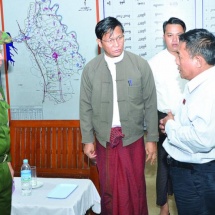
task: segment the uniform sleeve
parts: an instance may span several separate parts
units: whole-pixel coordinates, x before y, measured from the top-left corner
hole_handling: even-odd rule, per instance
[[[0,154],[1,156],[5,154],[5,153],[9,155],[7,159],[8,163],[11,159],[10,152],[10,129],[8,125],[8,113],[9,105],[5,100],[5,98],[4,93],[2,88],[0,88],[0,97],[1,95],[0,102]]]

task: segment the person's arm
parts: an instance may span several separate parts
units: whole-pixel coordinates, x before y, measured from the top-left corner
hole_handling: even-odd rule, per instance
[[[161,132],[165,134],[166,133],[165,128],[166,124],[168,120],[174,120],[174,116],[170,111],[169,113],[168,111],[167,116],[160,120],[159,125],[160,130],[161,128]]]
[[[214,134],[215,121],[214,119],[215,105],[212,98],[210,98],[209,93],[205,93],[206,97],[204,97],[204,102],[200,101],[203,96],[199,95],[199,100],[194,108],[187,108],[186,104],[180,108],[180,112],[176,114],[174,118],[171,113],[168,113],[167,117],[161,120],[160,128],[164,129],[167,135],[168,143],[176,146],[182,150],[187,151],[192,154],[197,153],[205,153],[211,150],[214,146],[215,132]],[[190,107],[194,105],[189,104]]]
[[[146,127],[147,131],[145,148],[147,156],[146,162],[147,161],[151,161],[151,165],[155,161],[157,154],[157,150],[156,143],[158,140],[158,128],[157,121],[158,123],[157,108],[157,100],[155,84],[153,75],[148,63],[146,61],[146,65],[143,67],[145,71],[144,70],[143,85],[143,97],[145,105],[145,117]]]
[[[92,121],[92,103],[91,105],[92,88],[91,83],[88,76],[89,68],[90,67],[85,67],[84,71],[83,71],[81,80],[80,99],[80,120],[82,137],[83,149],[84,153],[91,159],[95,158],[96,156],[95,152],[94,139],[94,131]]]
[[[146,142],[157,142],[158,140],[158,127],[157,122],[158,124],[157,105],[157,100],[156,89],[153,75],[148,63],[146,61],[146,66],[142,69],[146,71],[142,72],[144,73],[143,82],[142,84],[143,88],[143,98],[145,106],[145,120],[146,124],[147,132]]]
[[[84,153],[91,159],[92,159],[96,158],[95,147],[93,142],[91,143],[85,143],[84,146]]]
[[[155,142],[146,142],[145,147],[145,149],[147,157],[146,162],[150,161],[151,164],[154,164],[155,161],[157,156],[157,146]]]

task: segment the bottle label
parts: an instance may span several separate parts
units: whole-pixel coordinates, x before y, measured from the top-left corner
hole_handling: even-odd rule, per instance
[[[31,170],[22,170],[21,173],[21,180],[24,182],[30,181],[31,179]]]

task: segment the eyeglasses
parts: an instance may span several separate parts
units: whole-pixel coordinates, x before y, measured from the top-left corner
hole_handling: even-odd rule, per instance
[[[109,44],[107,45],[112,45],[110,46],[114,45],[115,41],[118,43],[121,43],[123,41],[124,37],[124,35],[119,35],[118,37],[109,39],[110,40],[100,40],[107,43]]]

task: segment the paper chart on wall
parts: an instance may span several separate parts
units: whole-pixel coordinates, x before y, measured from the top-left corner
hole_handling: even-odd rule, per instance
[[[203,13],[202,17],[203,21],[203,28],[205,28],[212,32],[214,35],[215,33],[215,1],[208,0],[204,0],[203,3],[203,8],[202,13]]]
[[[151,58],[155,54],[164,48],[163,39],[163,30],[162,28],[163,22],[173,16],[182,19],[186,24],[188,29],[195,28],[196,24],[195,20],[196,14],[195,7],[196,9],[196,1],[194,0],[179,1],[165,0],[156,0],[152,1],[144,0],[136,0],[132,1],[126,0],[104,0],[100,3],[103,13],[103,17],[113,16],[117,18],[122,22],[125,29],[125,49],[129,51],[133,52],[147,59]]]

